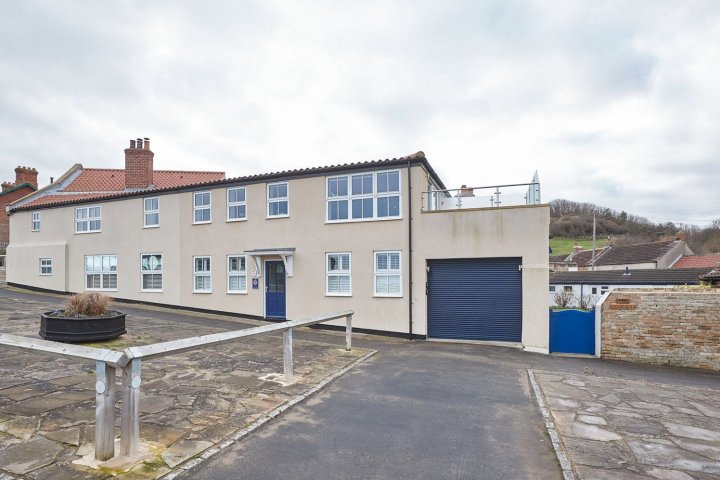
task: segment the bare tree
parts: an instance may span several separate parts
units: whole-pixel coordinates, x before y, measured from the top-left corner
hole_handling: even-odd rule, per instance
[[[553,301],[554,299],[555,305],[561,308],[566,308],[575,301],[575,297],[572,292],[566,291],[559,291],[554,294]]]
[[[580,309],[586,310],[590,310],[594,309],[599,299],[599,295],[594,295],[588,294],[590,295],[579,295],[575,297],[575,301],[579,306]]]

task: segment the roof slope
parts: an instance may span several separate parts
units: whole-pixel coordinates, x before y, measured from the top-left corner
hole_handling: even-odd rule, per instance
[[[709,267],[711,268],[720,266],[720,254],[712,254],[708,255],[683,255],[671,268],[700,268]]]
[[[706,274],[712,269],[709,268],[688,268],[684,269],[645,269],[629,270],[629,275],[626,275],[624,270],[569,271],[550,273],[550,285],[563,284],[567,285],[580,284],[603,285],[692,285],[699,284],[699,276]]]
[[[125,169],[111,169],[83,168],[79,176],[61,191],[66,192],[120,192],[125,190]],[[185,171],[153,170],[153,184],[160,189],[220,180],[225,178],[224,172],[197,171]]]
[[[597,251],[596,249],[595,266],[647,263],[656,261],[668,252],[678,244],[678,240],[657,242],[627,245],[609,246]],[[567,257],[567,261],[571,261],[575,262],[580,266],[590,266],[592,259],[592,250],[583,250]]]
[[[119,199],[129,197],[172,192],[200,186],[207,187],[253,183],[274,180],[289,179],[295,177],[303,177],[316,176],[331,173],[361,170],[377,167],[395,167],[404,166],[409,163],[422,164],[441,189],[446,188],[429,163],[421,150],[413,154],[404,157],[389,159],[306,168],[251,175],[225,179],[217,179],[164,187],[156,185],[157,189],[136,191],[115,191],[109,192],[74,190],[81,193],[73,194],[69,188],[77,179],[73,181],[57,194],[40,197],[28,203],[12,208],[9,213],[38,208],[48,208],[79,203],[86,203],[99,200]],[[117,173],[121,170],[103,169],[83,169],[78,178],[89,170]],[[114,185],[118,182],[117,178],[108,179],[106,172],[103,180],[109,184]],[[173,172],[182,174],[197,173],[218,173],[216,172]]]

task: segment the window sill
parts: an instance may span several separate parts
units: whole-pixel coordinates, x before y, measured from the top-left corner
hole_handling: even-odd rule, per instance
[[[226,294],[231,295],[246,295],[249,293],[246,291],[226,291]]]
[[[85,291],[89,291],[108,292],[117,292],[118,290],[117,288],[113,289],[92,288],[91,288],[86,288]]]
[[[387,217],[355,219],[330,220],[326,219],[325,224],[334,224],[355,223],[372,222],[379,221],[383,221],[402,220],[403,218],[401,215],[396,217]]]
[[[77,231],[73,232],[77,235],[82,234],[84,234],[100,233],[103,231],[101,230],[98,230],[94,231]]]
[[[226,219],[226,223],[242,222],[247,221],[247,220],[246,216],[245,218],[231,219]]]
[[[192,225],[203,225],[210,224],[213,222],[211,221],[205,221],[203,222],[193,222]]]
[[[39,276],[51,276],[54,274],[50,273],[45,273],[47,274],[40,273]]]
[[[37,232],[41,231],[38,229],[36,230],[31,230],[31,232]]]
[[[156,289],[150,290],[142,289],[141,288],[140,293],[163,293],[163,290],[161,289]]]
[[[147,225],[143,226],[143,229],[146,229],[159,228],[160,225],[159,224],[157,225]]]
[[[194,294],[212,294],[212,291],[198,291],[194,290],[193,293]]]
[[[282,215],[266,216],[266,219],[275,219],[284,218],[288,218],[290,217],[289,213],[288,215]]]
[[[328,297],[352,297],[352,293],[328,293],[326,292],[325,296]]]
[[[402,294],[396,295],[385,295],[375,294],[374,293],[373,298],[403,298],[403,296]]]

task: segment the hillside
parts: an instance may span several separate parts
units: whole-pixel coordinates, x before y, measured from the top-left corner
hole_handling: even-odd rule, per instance
[[[697,254],[720,252],[720,218],[714,221],[710,226],[703,228],[694,225],[676,224],[672,222],[662,223],[654,223],[643,217],[588,203],[576,202],[564,199],[550,201],[551,216],[550,231],[551,245],[554,255],[569,253],[573,247],[567,243],[580,242],[580,246],[586,246],[586,240],[592,238],[593,222],[593,214],[596,218],[596,233],[597,243],[600,247],[609,241],[614,244],[627,244],[657,241],[674,237],[680,231],[684,232],[690,248]],[[557,245],[557,251],[553,245]]]

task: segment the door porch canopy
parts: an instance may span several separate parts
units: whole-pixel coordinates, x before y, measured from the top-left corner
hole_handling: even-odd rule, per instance
[[[295,248],[293,247],[288,247],[286,248],[263,248],[259,249],[245,250],[244,253],[247,257],[253,261],[254,267],[253,277],[257,278],[260,277],[262,270],[260,264],[261,257],[275,256],[279,256],[282,260],[284,264],[287,277],[293,277],[293,259]]]

